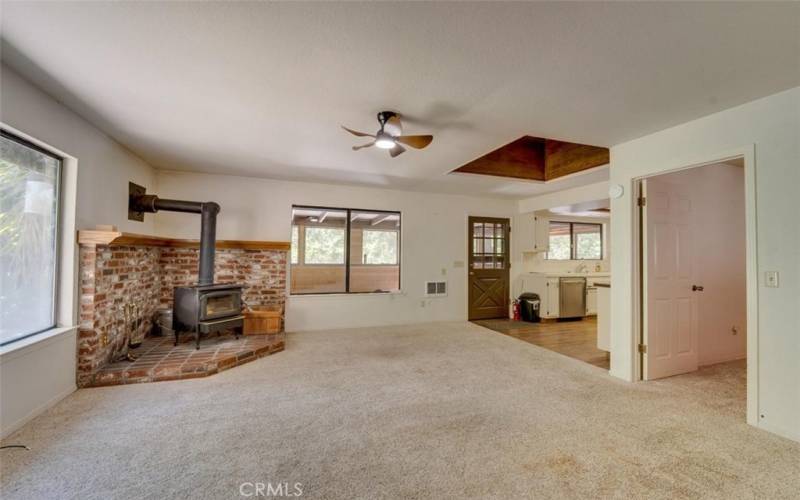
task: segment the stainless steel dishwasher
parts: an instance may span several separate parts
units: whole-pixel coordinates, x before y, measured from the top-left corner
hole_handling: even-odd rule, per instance
[[[559,318],[569,318],[584,317],[586,314],[586,278],[582,277],[561,277],[559,280],[559,288],[560,292],[559,299]]]

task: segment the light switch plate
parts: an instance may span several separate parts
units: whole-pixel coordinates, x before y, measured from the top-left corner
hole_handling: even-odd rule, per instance
[[[778,271],[765,271],[765,287],[778,288],[779,286],[779,275]]]

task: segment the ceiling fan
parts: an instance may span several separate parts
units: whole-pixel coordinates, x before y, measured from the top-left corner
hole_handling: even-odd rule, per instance
[[[407,150],[402,146],[405,145],[417,149],[422,149],[429,145],[433,139],[433,135],[402,135],[402,126],[399,114],[389,111],[378,112],[377,118],[381,128],[374,135],[356,131],[343,126],[341,128],[358,137],[370,137],[374,139],[372,142],[362,145],[352,147],[353,151],[373,146],[383,149],[388,149],[391,157],[395,157]]]

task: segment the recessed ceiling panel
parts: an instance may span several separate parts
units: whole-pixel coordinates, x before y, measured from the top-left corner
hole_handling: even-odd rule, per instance
[[[609,163],[609,152],[607,148],[529,136],[524,136],[460,167],[452,172],[477,174],[537,181],[548,181],[594,168]]]

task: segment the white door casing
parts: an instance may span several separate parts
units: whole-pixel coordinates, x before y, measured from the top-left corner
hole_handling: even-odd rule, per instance
[[[643,212],[644,244],[644,339],[647,350],[644,356],[644,379],[649,380],[695,371],[698,366],[698,329],[697,292],[692,289],[695,282],[694,250],[691,231],[692,205],[688,186],[655,177],[642,181],[646,200]]]

